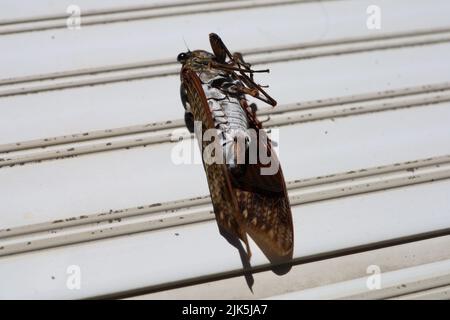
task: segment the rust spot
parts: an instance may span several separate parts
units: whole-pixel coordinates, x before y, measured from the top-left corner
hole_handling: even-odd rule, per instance
[[[157,203],[149,205],[149,208],[160,206],[163,204],[160,203]]]

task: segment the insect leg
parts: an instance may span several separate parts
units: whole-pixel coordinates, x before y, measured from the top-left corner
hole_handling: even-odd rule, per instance
[[[233,54],[233,59],[236,64],[238,64],[238,66],[242,66],[247,70],[251,70],[251,64],[245,61],[242,54],[240,52],[236,52],[234,53]],[[252,81],[254,78],[254,77],[253,73],[250,73],[250,77]]]
[[[184,116],[185,124],[187,128],[190,133],[194,133],[194,117],[192,113],[190,112],[185,112]]]
[[[231,61],[231,65],[238,65],[238,67],[241,65],[245,68],[243,69],[237,67],[235,71],[239,71],[241,80],[252,90],[249,94],[273,106],[277,104],[275,100],[268,95],[261,86],[256,84],[253,79],[253,74],[249,77],[244,73],[251,71],[249,64],[245,62],[241,54],[237,52],[233,56],[230,52],[221,39],[218,35],[214,33],[210,33],[209,37],[211,46],[215,56],[216,56],[216,61],[220,64],[225,64],[226,57],[228,56]],[[258,91],[264,96],[260,96],[258,93],[254,93],[254,89]],[[221,66],[217,65],[214,67],[220,67],[226,69],[226,65]],[[229,66],[228,69],[232,70],[232,66]],[[259,70],[264,72],[269,70]]]
[[[181,101],[185,110],[190,112],[191,110],[190,105],[188,101],[187,95],[187,91],[184,85],[182,83],[180,86],[180,95]]]
[[[256,112],[258,109],[257,105],[255,103],[251,103],[249,106],[251,110],[255,117],[256,117]]]
[[[263,90],[262,86],[261,86],[257,84],[249,77],[245,74],[241,73],[238,77],[248,88],[246,87],[240,88],[242,93],[251,95],[253,97],[273,106],[276,106],[277,102],[269,95]],[[262,96],[259,94],[262,93]]]
[[[185,124],[190,133],[194,133],[194,117],[191,111],[191,107],[188,101],[187,92],[185,87],[182,83],[180,86],[180,96],[185,112],[184,116]]]
[[[247,69],[250,70],[251,68],[251,64],[245,61],[243,57],[242,53],[238,52],[234,52],[232,56],[234,61],[238,64],[242,65],[243,66]]]

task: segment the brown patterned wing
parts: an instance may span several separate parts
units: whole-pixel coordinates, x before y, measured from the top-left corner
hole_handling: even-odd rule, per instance
[[[264,195],[254,192],[237,189],[235,191],[240,207],[246,220],[245,229],[258,246],[271,261],[282,261],[291,259],[293,254],[293,232],[291,212],[288,198],[283,196],[272,196]]]
[[[243,223],[235,193],[232,187],[230,176],[225,164],[220,164],[216,163],[208,164],[202,156],[205,171],[207,178],[212,201],[215,214],[218,225],[229,233],[239,238],[246,244],[248,257],[252,255],[251,254],[246,233],[243,227]],[[181,79],[187,91],[187,98],[190,105],[195,121],[201,121],[202,125],[202,137],[206,130],[214,128],[214,122],[208,106],[207,100],[200,80],[197,74],[192,70],[188,68],[183,68],[181,72]],[[205,149],[210,142],[208,141],[202,141],[202,155]],[[218,137],[214,137],[214,141],[218,141]]]
[[[277,155],[272,149],[271,143],[261,126],[249,113],[248,117],[252,127],[258,134],[256,138],[258,148],[263,148],[267,155],[271,157],[271,161],[278,164],[278,169],[275,174],[269,175],[261,175],[261,169],[268,166],[261,163],[258,155],[257,164],[248,164],[244,175],[237,179],[233,179],[233,183],[238,201],[240,210],[245,218],[246,230],[251,237],[270,260],[278,261],[282,260],[291,259],[293,254],[294,234],[291,210],[285,182],[281,167]]]

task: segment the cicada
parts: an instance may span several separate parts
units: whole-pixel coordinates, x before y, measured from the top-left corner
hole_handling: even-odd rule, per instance
[[[253,70],[240,53],[231,53],[217,34],[211,33],[209,38],[213,53],[202,50],[189,51],[180,53],[176,59],[183,65],[180,72],[181,84],[180,93],[185,112],[185,121],[187,129],[191,132],[195,132],[203,153],[203,163],[206,174],[215,215],[219,230],[238,238],[245,244],[248,260],[252,256],[247,236],[248,234],[271,261],[292,259],[294,235],[291,210],[283,174],[271,142],[256,115],[257,107],[255,103],[249,103],[246,97],[251,96],[275,107],[276,102],[262,87],[254,82],[254,74],[260,72],[268,72],[268,70]],[[211,141],[215,142],[213,151],[209,152]],[[276,170],[267,170],[275,165]],[[207,131],[210,139],[205,139]]]

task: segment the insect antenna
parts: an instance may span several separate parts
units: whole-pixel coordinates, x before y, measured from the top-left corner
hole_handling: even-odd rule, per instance
[[[183,35],[182,38],[187,50],[189,51],[187,52],[191,52],[190,48],[189,48],[185,39]]]

